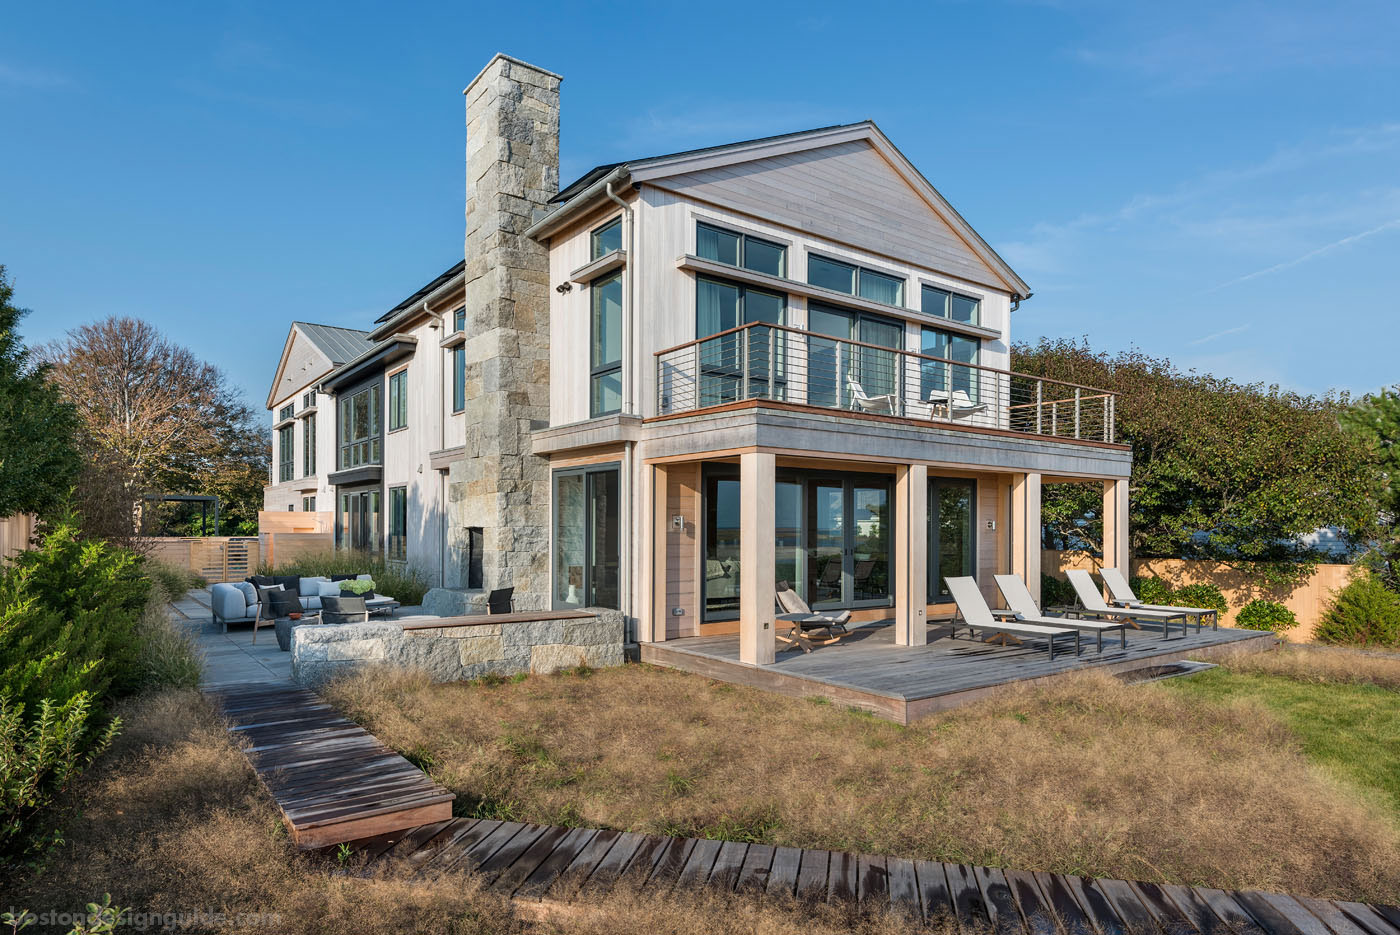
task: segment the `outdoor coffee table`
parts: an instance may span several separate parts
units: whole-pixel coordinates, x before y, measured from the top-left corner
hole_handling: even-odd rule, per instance
[[[401,606],[400,602],[385,596],[376,595],[366,599],[366,608],[371,616],[382,615],[392,617],[395,610]]]

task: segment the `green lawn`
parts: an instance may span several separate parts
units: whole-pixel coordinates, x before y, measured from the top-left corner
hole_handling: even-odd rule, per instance
[[[1302,682],[1275,675],[1232,672],[1219,667],[1191,677],[1167,680],[1164,684],[1202,699],[1224,702],[1241,698],[1257,701],[1278,714],[1298,738],[1306,755],[1339,777],[1355,785],[1385,804],[1400,823],[1400,693],[1376,685]]]

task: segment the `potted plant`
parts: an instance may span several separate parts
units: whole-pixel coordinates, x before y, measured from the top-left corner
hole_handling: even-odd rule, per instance
[[[370,579],[355,579],[340,582],[342,596],[351,597],[367,596],[373,593],[375,589],[375,583]]]

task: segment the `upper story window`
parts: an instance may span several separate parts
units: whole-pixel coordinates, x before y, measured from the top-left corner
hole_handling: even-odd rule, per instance
[[[350,396],[341,398],[339,402],[339,466],[341,470],[366,465],[381,463],[381,439],[380,434],[381,388],[377,382]]]
[[[278,440],[279,482],[291,481],[294,476],[294,426],[288,425],[278,430]]]
[[[590,344],[590,416],[595,417],[617,412],[621,410],[622,352],[622,281],[620,273],[614,273],[593,282],[590,286],[591,299]]]
[[[890,275],[854,265],[813,255],[808,255],[808,280],[809,284],[860,297],[892,306],[903,306],[905,280]]]
[[[308,477],[316,474],[316,416],[314,413],[302,419],[303,429],[303,476]]]
[[[407,424],[407,368],[391,375],[388,380],[388,427],[389,431],[405,428]]]
[[[295,410],[295,405],[290,403],[280,408],[278,416],[278,422],[293,418]]]
[[[453,374],[452,393],[452,409],[454,413],[463,411],[465,404],[465,348],[463,344],[457,344],[452,349],[452,370]],[[460,308],[453,313],[453,330],[456,334],[465,330],[465,308]]]
[[[922,310],[925,314],[957,322],[975,325],[980,325],[980,299],[963,295],[925,284],[922,288]]]
[[[595,260],[607,254],[621,249],[622,243],[622,221],[619,217],[591,232],[591,254],[590,258]]]
[[[464,330],[465,322],[465,307],[456,310],[453,314],[453,329],[454,333],[461,332]]]
[[[718,262],[780,277],[786,275],[786,247],[744,234],[736,233],[701,223],[697,223],[697,256]]]
[[[316,390],[312,390],[307,392],[303,395],[302,402],[303,408],[308,408],[314,406],[316,402]]]
[[[975,338],[952,332],[925,326],[922,330],[921,351],[925,355],[942,359],[938,361],[921,360],[921,386],[923,400],[956,407],[975,404],[979,401],[982,371],[974,366],[960,366],[940,362],[944,360],[975,366],[979,361],[980,341]]]

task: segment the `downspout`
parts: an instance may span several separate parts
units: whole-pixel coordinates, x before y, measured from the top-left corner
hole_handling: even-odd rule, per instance
[[[625,216],[627,259],[624,275],[626,279],[623,340],[624,388],[622,413],[635,416],[635,399],[636,367],[633,359],[635,294],[632,265],[635,261],[635,215],[630,205],[617,195],[611,180],[605,183],[606,196],[621,207]],[[620,485],[623,500],[621,512],[626,518],[625,527],[633,534],[624,537],[623,545],[629,554],[620,562],[622,574],[620,585],[627,642],[635,641],[635,602],[633,598],[633,563],[636,558],[632,544],[636,539],[633,507],[633,441],[624,443],[622,475],[626,482]]]
[[[445,385],[445,372],[444,353],[439,345],[437,359],[437,368],[439,372],[439,390],[434,407],[439,415],[438,445],[435,450],[442,450],[445,445],[445,433],[446,407],[444,403]],[[446,587],[447,543],[447,528],[445,520],[438,523],[440,540],[439,545],[439,586]],[[444,314],[432,312],[426,299],[422,303],[422,311],[435,322],[429,327],[440,332],[439,344],[445,331]],[[439,506],[445,518],[446,493],[445,480],[442,472],[435,471],[439,476],[438,492]]]

